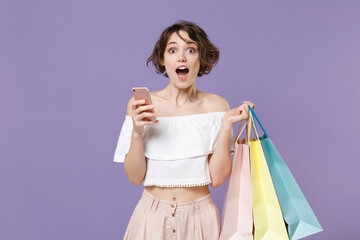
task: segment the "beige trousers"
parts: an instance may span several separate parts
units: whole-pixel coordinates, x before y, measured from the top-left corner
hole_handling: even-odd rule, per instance
[[[217,207],[212,200],[210,193],[205,196],[190,202],[173,202],[160,199],[155,197],[144,189],[142,196],[135,208],[127,227],[124,238],[126,240],[198,240],[218,240],[220,231],[220,219]]]

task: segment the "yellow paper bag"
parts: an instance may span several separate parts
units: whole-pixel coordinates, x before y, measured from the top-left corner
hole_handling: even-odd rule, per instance
[[[263,151],[255,126],[253,125],[254,135],[257,138],[250,140],[250,151],[251,173],[253,200],[253,208],[254,226],[255,230],[254,235],[254,240],[278,240],[289,239],[280,206],[276,194]],[[249,111],[251,122],[254,124],[251,112]]]

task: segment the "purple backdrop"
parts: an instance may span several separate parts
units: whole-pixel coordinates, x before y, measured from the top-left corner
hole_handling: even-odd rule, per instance
[[[232,107],[240,106],[244,100],[251,100],[257,105],[256,112],[277,148],[292,171],[325,231],[306,239],[356,239],[358,227],[359,199],[359,159],[357,151],[360,116],[357,104],[360,100],[359,94],[360,60],[360,1],[259,1],[255,2],[225,1],[221,2],[201,1],[79,1],[27,1],[1,0],[0,6],[0,240],[122,239],[133,210],[143,191],[143,186],[137,187],[128,181],[122,164],[112,162],[117,139],[126,111],[126,105],[133,86],[148,86],[153,92],[167,86],[168,79],[156,74],[153,68],[146,68],[145,62],[162,30],[180,19],[194,21],[204,28],[221,52],[220,62],[209,76],[198,78],[197,85],[200,90],[219,94],[227,99]],[[221,213],[227,182],[223,186],[209,189]]]

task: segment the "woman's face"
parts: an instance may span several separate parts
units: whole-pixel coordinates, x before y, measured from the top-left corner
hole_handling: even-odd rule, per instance
[[[186,31],[180,30],[179,35],[175,32],[170,36],[164,53],[164,60],[161,64],[165,67],[167,73],[170,79],[170,81],[178,87],[183,89],[191,86],[195,81],[199,71],[200,65],[200,57],[197,45],[194,41],[190,39]],[[180,35],[183,39],[178,36]]]

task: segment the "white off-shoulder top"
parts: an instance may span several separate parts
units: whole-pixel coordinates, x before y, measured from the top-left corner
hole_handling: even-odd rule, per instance
[[[143,135],[144,147],[144,152],[147,163],[147,172],[142,184],[146,186],[175,187],[187,187],[207,185],[211,183],[208,164],[208,155],[214,152],[221,126],[221,120],[226,112],[210,112],[206,113],[171,117],[157,117],[160,123],[150,126],[145,126]],[[133,124],[131,116],[126,115],[121,130],[114,157],[114,162],[124,162],[125,157],[130,147]],[[234,152],[233,135],[231,130],[230,139],[230,153]]]

